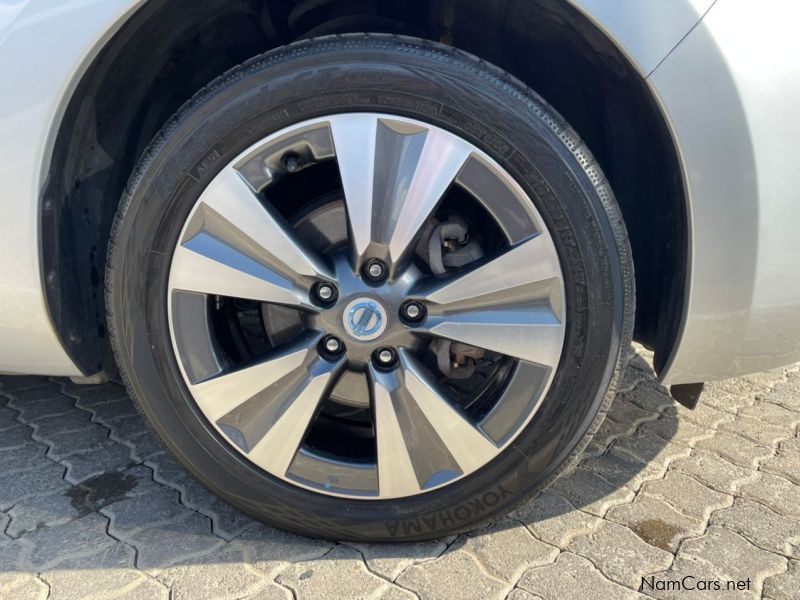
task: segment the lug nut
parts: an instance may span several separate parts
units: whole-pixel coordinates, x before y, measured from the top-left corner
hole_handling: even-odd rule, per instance
[[[314,292],[318,300],[323,303],[330,303],[335,301],[338,295],[338,293],[334,285],[326,282],[322,282],[317,284],[314,289]]]
[[[344,349],[344,345],[339,339],[334,336],[327,336],[323,341],[323,346],[326,351],[331,354],[337,354],[341,353]]]
[[[380,365],[385,367],[390,366],[395,362],[396,358],[396,354],[394,350],[388,347],[386,348],[381,348],[375,352],[375,357]]]
[[[384,279],[387,271],[384,263],[377,259],[373,259],[366,264],[365,267],[364,272],[367,278],[373,282],[378,282]]]
[[[384,269],[380,263],[375,262],[371,264],[369,268],[369,272],[370,276],[377,279],[383,276]]]
[[[408,301],[402,306],[401,311],[402,316],[407,320],[413,322],[419,322],[425,317],[425,310],[422,304],[416,301]]]

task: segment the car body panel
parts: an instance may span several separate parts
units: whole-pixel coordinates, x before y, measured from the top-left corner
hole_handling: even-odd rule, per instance
[[[685,182],[691,204],[691,279],[682,336],[661,377],[668,383],[694,382],[755,372],[800,360],[800,188],[797,184],[797,141],[800,137],[800,40],[795,31],[800,5],[774,0],[759,3],[757,9],[747,0],[719,0],[700,23],[651,75],[649,82],[658,96],[671,127],[685,168]]]
[[[690,283],[680,345],[675,348],[663,376],[671,383],[702,381],[780,365],[799,359],[800,318],[790,318],[800,307],[800,285],[789,269],[798,258],[790,224],[799,222],[797,195],[791,187],[791,165],[784,157],[800,120],[790,98],[800,98],[799,78],[791,58],[800,55],[800,41],[788,31],[776,36],[769,24],[787,28],[792,19],[775,19],[777,12],[797,9],[774,1],[756,11],[744,0],[618,0],[570,0],[614,41],[647,80],[666,115],[684,165],[685,185],[690,198]],[[40,265],[40,196],[46,181],[53,145],[63,114],[81,78],[104,44],[145,0],[19,0],[0,7],[0,238],[0,371],[74,376],[81,374],[64,351],[52,324],[43,291],[47,277]],[[748,44],[741,44],[742,27],[757,31]],[[41,40],[59,40],[56,49]],[[761,85],[770,76],[770,86]]]
[[[615,0],[611,3],[607,0],[569,0],[587,16],[616,43],[643,77],[649,75],[663,59],[700,20],[716,0]]]
[[[40,196],[49,168],[49,161],[61,118],[82,74],[102,47],[140,2],[128,0],[29,0],[0,4],[0,187],[2,198],[0,205],[0,372],[57,375],[81,375],[65,352],[51,322],[43,291],[44,277],[40,263]]]

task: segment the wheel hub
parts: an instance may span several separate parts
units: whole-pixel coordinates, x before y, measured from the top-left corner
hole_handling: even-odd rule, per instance
[[[386,329],[388,322],[386,310],[378,300],[368,297],[359,297],[349,303],[345,308],[343,314],[343,322],[345,330],[353,339],[365,342],[375,340],[381,336]]]
[[[419,348],[423,340],[414,334],[414,327],[410,327],[399,318],[399,308],[411,293],[421,274],[413,265],[406,266],[395,280],[385,280],[379,284],[372,283],[364,274],[364,270],[353,269],[350,258],[345,251],[334,256],[334,280],[338,291],[338,299],[333,305],[310,318],[311,328],[339,337],[347,346],[346,357],[349,367],[362,372],[371,360],[374,351],[384,346],[414,350]]]

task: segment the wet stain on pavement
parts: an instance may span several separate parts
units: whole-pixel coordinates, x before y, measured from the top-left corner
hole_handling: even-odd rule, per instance
[[[118,500],[125,498],[127,493],[137,486],[137,478],[117,472],[113,472],[96,476],[82,482],[65,491],[65,496],[69,497],[72,505],[81,515],[96,511]]]
[[[631,528],[641,539],[650,544],[666,551],[672,551],[672,542],[676,536],[683,532],[679,527],[659,519],[650,519],[639,522]]]

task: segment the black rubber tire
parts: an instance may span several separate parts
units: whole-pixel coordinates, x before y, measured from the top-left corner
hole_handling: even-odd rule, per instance
[[[217,79],[187,103],[154,139],[131,179],[116,218],[109,249],[107,293],[109,327],[117,362],[130,393],[169,449],[208,487],[241,509],[269,523],[303,534],[346,540],[392,541],[434,538],[468,530],[500,516],[539,491],[575,460],[603,419],[626,361],[633,325],[634,292],[632,259],[624,224],[608,182],[585,145],[564,120],[537,95],[507,73],[466,53],[432,42],[394,36],[365,34],[318,38],[283,47],[253,59]],[[347,500],[303,490],[256,469],[226,443],[204,419],[183,383],[171,345],[167,317],[167,278],[171,254],[189,210],[216,173],[244,149],[276,130],[309,118],[345,111],[386,112],[429,122],[472,142],[500,162],[530,195],[555,241],[564,273],[567,309],[565,350],[551,387],[536,416],[510,447],[484,468],[449,486],[399,501]]]

